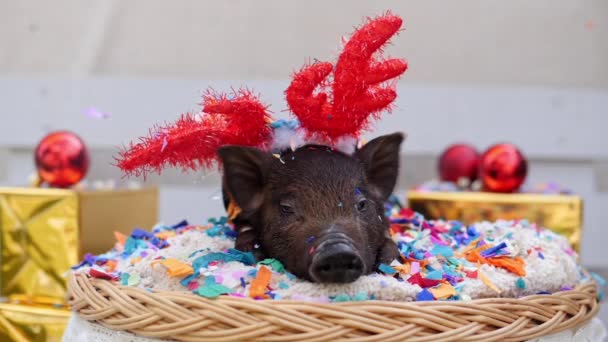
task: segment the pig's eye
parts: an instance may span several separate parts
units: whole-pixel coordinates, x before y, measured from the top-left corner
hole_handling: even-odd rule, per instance
[[[291,205],[283,203],[280,204],[280,209],[281,213],[286,214],[293,214],[294,212],[293,208]]]
[[[363,212],[367,210],[368,205],[368,201],[366,199],[362,199],[357,202],[356,207],[359,212]]]

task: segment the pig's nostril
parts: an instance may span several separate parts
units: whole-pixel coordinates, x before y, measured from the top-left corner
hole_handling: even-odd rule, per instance
[[[313,260],[310,270],[312,278],[320,282],[329,283],[345,283],[355,281],[363,272],[363,262],[361,258],[355,250],[350,245],[342,243],[337,243],[328,246],[322,250],[318,251]]]

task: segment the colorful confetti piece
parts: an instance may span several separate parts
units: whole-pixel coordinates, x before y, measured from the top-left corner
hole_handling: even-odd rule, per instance
[[[250,289],[250,298],[268,298],[265,294],[267,286],[269,285],[272,275],[270,270],[264,266],[261,266],[256,274],[255,279],[251,282]]]
[[[397,273],[397,271],[392,267],[386,264],[380,264],[378,268],[381,272],[388,275],[392,275]]]

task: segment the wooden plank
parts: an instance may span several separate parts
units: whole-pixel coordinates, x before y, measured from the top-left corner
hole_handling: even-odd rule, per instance
[[[603,131],[608,125],[608,90],[542,88],[538,87],[432,86],[405,84],[398,87],[400,95],[392,115],[386,115],[369,137],[398,130],[407,132],[409,137],[405,145],[408,153],[438,153],[449,144],[458,141],[468,141],[483,150],[494,142],[508,141],[518,145],[531,157],[539,158],[602,159],[608,158],[608,135]],[[210,85],[219,90],[245,85],[262,94],[263,101],[269,104],[277,117],[287,117],[283,93],[288,81],[229,81],[92,78],[77,80],[46,78],[20,78],[0,77],[0,99],[3,122],[0,144],[12,147],[31,147],[48,131],[54,129],[70,129],[81,135],[89,145],[96,147],[116,147],[146,133],[156,123],[174,120],[180,113],[190,110],[198,111],[201,91]],[[97,120],[85,116],[83,112],[92,107],[110,114],[111,119]]]

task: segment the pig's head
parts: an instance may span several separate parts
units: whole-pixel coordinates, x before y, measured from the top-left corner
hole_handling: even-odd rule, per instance
[[[318,282],[342,283],[355,281],[359,276],[372,272],[379,262],[389,262],[398,257],[398,251],[388,232],[389,224],[384,215],[384,203],[392,192],[398,175],[400,146],[403,140],[403,134],[397,133],[376,138],[350,156],[323,146],[309,145],[281,154],[281,159],[255,148],[232,146],[223,147],[218,152],[224,166],[224,187],[242,210],[238,221],[247,222],[264,256],[279,259],[289,271],[302,278]]]

